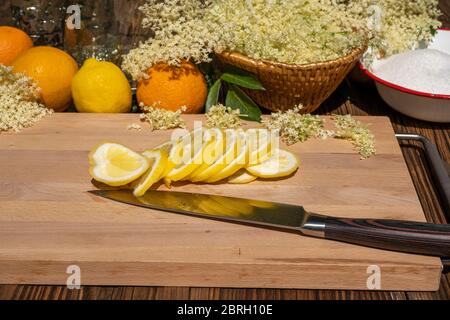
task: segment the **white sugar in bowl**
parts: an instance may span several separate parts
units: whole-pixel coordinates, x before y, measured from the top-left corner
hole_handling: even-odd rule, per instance
[[[375,61],[370,71],[361,66],[362,70],[375,81],[379,93],[385,102],[397,111],[414,118],[433,122],[450,123],[450,30],[440,29],[427,50],[418,50],[391,57],[385,60]]]

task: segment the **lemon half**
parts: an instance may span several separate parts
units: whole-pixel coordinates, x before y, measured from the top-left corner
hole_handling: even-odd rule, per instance
[[[147,158],[137,153],[122,145],[115,143],[105,143],[93,149],[89,155],[90,168],[89,171],[92,177],[96,180],[110,186],[123,186],[137,179],[147,171],[149,167],[149,162]]]

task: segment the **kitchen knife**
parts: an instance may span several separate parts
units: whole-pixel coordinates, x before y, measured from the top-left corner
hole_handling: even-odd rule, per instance
[[[263,201],[193,193],[158,191],[148,191],[143,197],[135,197],[130,190],[94,190],[89,193],[123,203],[131,205],[187,215],[262,227],[291,232],[296,232],[304,235],[382,249],[434,256],[445,257],[450,257],[450,225],[445,225],[406,221],[365,219],[354,219],[333,217],[307,212],[303,207],[292,205]]]

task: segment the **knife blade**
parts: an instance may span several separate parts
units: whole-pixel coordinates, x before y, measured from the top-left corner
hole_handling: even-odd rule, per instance
[[[341,218],[322,215],[306,211],[302,206],[298,206],[272,202],[213,195],[181,192],[155,191],[148,191],[143,197],[135,197],[130,190],[93,190],[88,193],[126,204],[175,213],[254,226],[274,229],[287,232],[296,232],[306,236],[338,241],[374,248],[441,257],[441,258],[450,257],[450,225],[434,224],[409,221]]]

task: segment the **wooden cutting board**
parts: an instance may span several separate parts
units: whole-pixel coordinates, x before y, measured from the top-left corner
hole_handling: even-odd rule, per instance
[[[151,132],[145,123],[141,131],[127,130],[128,125],[139,122],[137,115],[55,114],[19,134],[9,133],[0,135],[0,284],[66,284],[68,266],[75,265],[81,269],[81,285],[133,285],[166,286],[347,289],[367,289],[367,280],[374,265],[381,270],[381,290],[438,290],[441,271],[440,259],[379,250],[285,233],[149,210],[125,205],[90,195],[86,191],[93,189],[88,172],[88,151],[102,141],[115,141],[140,151],[151,148],[169,139],[170,131]],[[313,140],[287,148],[301,158],[301,168],[293,178],[276,181],[257,181],[248,185],[198,185],[178,184],[173,190],[226,195],[304,205],[307,210],[319,213],[347,217],[386,218],[425,221],[423,212],[389,120],[383,117],[360,117],[361,121],[368,123],[376,138],[378,155],[362,162],[349,142],[336,140]],[[185,116],[190,127],[194,120],[202,120],[202,116]]]

